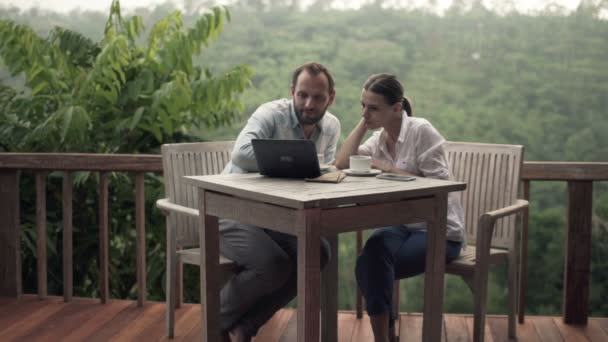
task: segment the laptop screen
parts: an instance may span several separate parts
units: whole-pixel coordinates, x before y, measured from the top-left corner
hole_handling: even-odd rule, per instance
[[[260,174],[271,177],[292,178],[314,178],[321,175],[315,145],[313,141],[306,139],[287,140],[281,139],[252,139],[252,145]]]

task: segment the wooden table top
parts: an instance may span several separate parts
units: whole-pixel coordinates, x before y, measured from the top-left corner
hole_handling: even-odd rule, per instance
[[[440,192],[462,191],[467,187],[465,183],[425,178],[418,178],[414,181],[407,182],[378,179],[374,177],[356,177],[348,176],[339,184],[306,182],[300,179],[271,178],[255,173],[247,174],[228,174],[184,177],[184,181],[192,186],[201,187],[209,191],[218,192],[236,197],[263,202],[296,209],[311,208],[328,208],[352,204],[363,204],[396,201],[408,198],[429,196]]]

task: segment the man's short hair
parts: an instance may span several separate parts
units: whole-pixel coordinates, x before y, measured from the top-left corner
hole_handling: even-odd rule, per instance
[[[335,92],[334,87],[334,80],[331,74],[327,68],[321,64],[316,62],[308,62],[298,67],[294,72],[292,78],[292,88],[295,88],[299,76],[303,71],[307,71],[310,75],[315,76],[320,74],[324,74],[328,81],[329,88],[329,92],[331,93]]]

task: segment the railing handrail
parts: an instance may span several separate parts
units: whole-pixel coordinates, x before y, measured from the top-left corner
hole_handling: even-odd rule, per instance
[[[162,172],[162,160],[160,154],[99,154],[77,153],[0,153],[0,169],[37,170],[56,171],[94,171],[143,172]]]
[[[142,172],[162,172],[162,162],[160,154],[106,154],[84,153],[0,153],[0,169],[39,170],[56,171],[118,171],[127,172],[131,171]],[[608,180],[608,162],[566,162],[544,161],[524,161],[521,180],[546,181],[560,181],[579,180],[604,181]]]
[[[526,161],[523,165],[521,180],[540,181],[604,181],[608,180],[608,162],[560,162]]]

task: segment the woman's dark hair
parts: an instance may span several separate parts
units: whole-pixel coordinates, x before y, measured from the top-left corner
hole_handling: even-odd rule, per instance
[[[364,89],[383,96],[388,104],[393,105],[396,103],[401,102],[408,116],[413,116],[413,109],[410,101],[404,94],[404,88],[394,75],[382,73],[380,74],[371,75],[365,82],[363,86]]]
[[[320,74],[324,74],[328,80],[329,92],[332,93],[334,92],[334,86],[335,88],[334,80],[331,74],[327,68],[323,65],[319,63],[315,62],[309,62],[300,66],[293,72],[292,77],[292,87],[295,87],[299,76],[303,71],[307,71],[311,76],[316,76]]]

